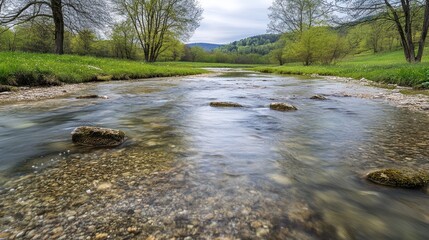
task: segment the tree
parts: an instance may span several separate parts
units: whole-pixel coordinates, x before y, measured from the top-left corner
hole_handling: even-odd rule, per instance
[[[54,27],[50,22],[44,21],[40,19],[34,21],[23,24],[13,29],[16,35],[17,50],[28,52],[32,52],[47,53],[52,52],[55,48],[53,39],[45,37],[51,34]]]
[[[169,47],[165,45],[165,39],[172,38],[183,40],[187,40],[198,26],[201,19],[202,10],[199,6],[197,0],[113,0],[121,14],[125,16],[132,24],[140,44],[143,50],[146,62],[155,62],[161,53]]]
[[[339,58],[343,57],[347,53],[346,40],[340,36],[335,32],[326,27],[314,27],[308,30],[307,30],[300,34],[295,42],[291,44],[286,44],[284,55],[284,57],[303,62],[303,64],[307,66],[312,64],[315,62],[320,62],[326,64],[328,64]]]
[[[275,44],[275,49],[270,52],[269,54],[270,59],[274,61],[275,62],[279,63],[279,65],[283,65],[284,64],[286,60],[283,54],[283,50],[288,42],[290,41],[289,38],[294,34],[290,34],[284,33],[280,38]]]
[[[81,31],[73,38],[72,43],[72,49],[73,53],[76,53],[80,55],[88,55],[92,53],[94,45],[96,38],[95,34],[90,30],[89,29],[85,29]]]
[[[341,9],[347,10],[354,18],[361,18],[365,16],[376,16],[372,19],[383,18],[393,22],[396,26],[397,32],[400,37],[401,43],[404,53],[405,58],[409,63],[421,62],[422,58],[429,26],[429,0],[358,0],[347,1],[341,0],[340,3],[342,3]],[[413,30],[417,27],[418,31]],[[416,53],[416,44],[418,45]]]
[[[162,61],[176,61],[178,60],[184,55],[185,51],[185,45],[178,40],[173,38],[168,38],[170,39],[165,40],[165,46],[166,50],[159,55],[159,59]]]
[[[330,5],[326,3],[322,0],[274,0],[273,4],[269,8],[270,13],[269,14],[270,23],[268,24],[269,31],[276,33],[284,33],[289,31],[296,32],[302,32],[313,26],[317,25],[327,18],[332,9]]]
[[[9,29],[4,29],[0,27],[0,51],[14,51],[16,48],[16,32],[13,32]]]
[[[129,21],[124,21],[114,25],[113,31],[111,36],[113,45],[113,51],[116,57],[121,58],[132,59],[136,59],[136,50],[137,38],[132,25]]]
[[[18,24],[29,22],[37,18],[42,18],[51,20],[54,24],[55,44],[55,52],[58,54],[64,54],[64,36],[65,28],[67,28],[71,31],[76,31],[87,28],[92,28],[96,26],[100,27],[110,20],[107,8],[108,4],[103,0],[23,0],[19,1],[13,0],[0,0],[0,25],[11,27]]]

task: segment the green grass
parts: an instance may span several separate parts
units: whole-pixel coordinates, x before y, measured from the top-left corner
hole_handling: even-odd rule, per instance
[[[396,84],[404,86],[421,87],[429,87],[429,56],[425,56],[422,63],[416,64],[408,64],[404,59],[402,51],[380,54],[363,54],[356,56],[346,58],[336,64],[330,65],[320,65],[304,66],[301,64],[294,63],[276,67],[257,67],[253,69],[262,72],[284,74],[289,74],[308,75],[313,74],[339,76],[344,77],[349,77],[357,79],[364,78],[378,82]]]
[[[166,63],[160,64],[147,64],[142,62],[105,58],[87,57],[72,55],[66,55],[42,54],[11,52],[0,52],[0,84],[7,85],[24,86],[40,86],[59,85],[65,83],[78,83],[92,81],[117,80],[164,77],[200,74],[208,71],[196,68],[181,64],[174,65]]]

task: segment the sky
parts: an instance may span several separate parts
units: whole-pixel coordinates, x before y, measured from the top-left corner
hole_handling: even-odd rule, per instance
[[[266,32],[268,23],[268,9],[272,2],[272,0],[199,0],[201,6],[204,10],[202,17],[204,19],[200,22],[200,26],[195,32],[188,42],[191,43],[201,42],[208,43],[225,44],[248,37],[267,33]]]

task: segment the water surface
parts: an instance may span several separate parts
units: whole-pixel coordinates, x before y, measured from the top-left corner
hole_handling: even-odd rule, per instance
[[[144,206],[131,196],[119,204],[145,209],[140,218],[153,219],[157,228],[146,231],[163,239],[163,234],[180,237],[207,238],[227,236],[236,238],[299,239],[383,239],[425,239],[429,234],[429,198],[425,191],[402,190],[373,185],[362,178],[370,170],[388,167],[411,167],[429,170],[429,119],[425,115],[390,106],[383,102],[342,96],[342,92],[377,92],[377,89],[360,87],[328,80],[270,75],[229,69],[221,75],[102,83],[96,84],[83,94],[107,95],[110,99],[78,100],[75,95],[66,98],[0,106],[0,183],[14,177],[41,171],[45,168],[75,158],[106,157],[106,150],[94,149],[82,149],[71,144],[70,133],[76,126],[89,125],[123,129],[130,139],[118,149],[126,157],[139,157],[139,151],[150,151],[172,154],[177,171],[166,180],[179,179],[177,186],[165,185],[166,193],[161,183],[157,188],[146,189],[148,195],[154,199],[149,206]],[[281,112],[270,110],[267,106],[272,102],[287,102],[295,105],[300,110],[293,112]],[[230,101],[244,104],[244,108],[214,108],[209,106],[210,101]],[[330,98],[326,101],[310,100],[314,94],[325,94]],[[156,224],[158,219],[174,219]]]

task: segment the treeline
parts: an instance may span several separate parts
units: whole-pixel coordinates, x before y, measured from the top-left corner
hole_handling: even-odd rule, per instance
[[[388,0],[383,1],[373,0],[361,0],[341,1],[334,4],[329,1],[317,0],[274,0],[270,8],[269,19],[270,17],[269,31],[284,34],[278,42],[278,48],[270,53],[281,64],[288,62],[301,62],[305,65],[316,63],[329,64],[349,54],[359,53],[370,50],[374,53],[403,49],[405,60],[411,63],[421,62],[424,51],[429,25],[429,1],[423,2],[413,0],[400,2]],[[337,16],[339,12],[349,17],[349,22],[337,24],[343,20]]]
[[[136,37],[129,24],[123,22],[114,25],[109,35],[105,36],[101,36],[91,29],[83,29],[74,34],[70,31],[65,31],[64,36],[64,53],[68,54],[87,55],[102,57],[108,57],[125,59],[140,60],[144,59],[144,54],[143,50],[139,45]],[[48,22],[36,20],[18,26],[12,29],[0,28],[0,51],[16,51],[42,53],[55,53],[54,26]],[[159,55],[159,60],[164,61],[175,61],[179,60],[184,56],[185,50],[185,45],[174,38],[165,40],[165,45],[169,47]]]
[[[196,46],[185,49],[185,54],[182,60],[184,61],[199,62],[222,63],[252,64],[262,64],[271,63],[268,55],[272,50],[276,49],[276,43],[280,38],[281,34],[265,34],[247,38],[227,44],[210,51],[205,51],[203,48]]]
[[[317,64],[331,64],[348,55],[353,55],[368,52],[378,53],[383,52],[399,50],[402,46],[398,35],[397,35],[393,24],[389,22],[381,20],[358,23],[352,26],[333,27],[325,26],[317,26],[309,28],[300,32],[285,33],[277,43],[278,48],[270,52],[270,60],[281,65],[290,62],[300,62],[306,65]]]

